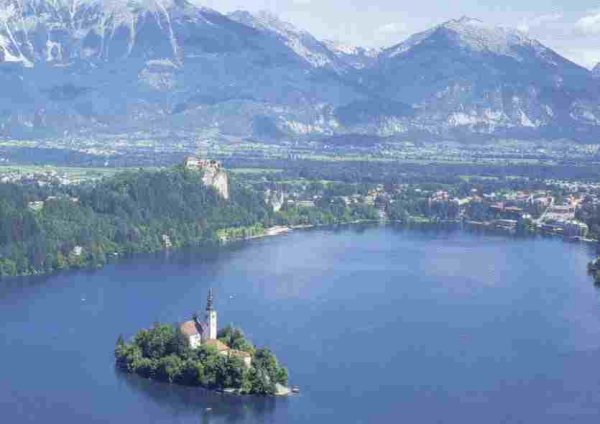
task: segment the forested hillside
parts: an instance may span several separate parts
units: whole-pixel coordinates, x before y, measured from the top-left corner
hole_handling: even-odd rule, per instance
[[[209,242],[216,239],[216,231],[225,228],[269,224],[271,214],[259,195],[250,189],[240,186],[236,181],[232,182],[232,199],[226,202],[213,189],[204,187],[198,173],[178,168],[164,171],[145,171],[127,172],[94,184],[60,187],[43,187],[6,184],[0,184],[0,276],[37,274],[74,267],[101,266],[110,258],[136,252],[155,251],[168,246],[178,247]]]

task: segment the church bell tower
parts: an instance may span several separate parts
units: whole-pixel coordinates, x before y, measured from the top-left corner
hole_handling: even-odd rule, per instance
[[[213,340],[217,339],[217,313],[213,306],[214,298],[212,288],[208,290],[209,292],[207,300],[206,313],[206,322],[208,326],[208,340]]]

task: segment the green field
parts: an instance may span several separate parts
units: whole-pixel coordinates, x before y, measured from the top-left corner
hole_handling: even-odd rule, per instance
[[[21,166],[11,165],[9,166],[0,166],[0,175],[5,174],[42,174],[54,172],[61,174],[74,179],[95,179],[115,175],[115,174],[133,168],[108,168],[74,167],[39,166],[23,165]]]
[[[53,172],[67,177],[74,180],[91,180],[109,177],[121,172],[141,169],[148,170],[155,170],[160,169],[155,167],[95,167],[71,167],[44,165],[45,166],[22,165],[13,165],[7,166],[0,165],[0,175],[7,174],[19,174],[23,175],[32,174],[45,174]],[[232,173],[238,175],[250,175],[273,174],[283,171],[280,169],[256,168],[234,168],[228,170]]]

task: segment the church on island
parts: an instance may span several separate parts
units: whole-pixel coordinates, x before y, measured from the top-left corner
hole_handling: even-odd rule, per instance
[[[187,339],[189,344],[192,349],[196,349],[202,345],[214,346],[221,356],[233,356],[241,358],[246,366],[250,367],[252,359],[250,354],[243,351],[232,349],[217,338],[218,331],[217,320],[217,312],[214,307],[214,298],[212,289],[209,289],[206,308],[204,315],[204,320],[202,321],[199,314],[194,314],[193,319],[180,324],[180,330]]]

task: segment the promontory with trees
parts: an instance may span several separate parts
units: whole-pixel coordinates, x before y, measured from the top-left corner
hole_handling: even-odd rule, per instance
[[[139,252],[151,252],[169,248],[217,243],[225,239],[249,237],[262,234],[265,228],[276,225],[301,224],[333,224],[377,217],[377,210],[373,207],[349,206],[336,202],[323,202],[319,208],[298,208],[277,212],[265,202],[264,193],[240,178],[230,178],[227,200],[218,191],[203,181],[203,173],[181,166],[168,169],[125,171],[101,180],[68,185],[0,183],[0,277],[43,274],[71,268],[101,267],[113,258]]]

